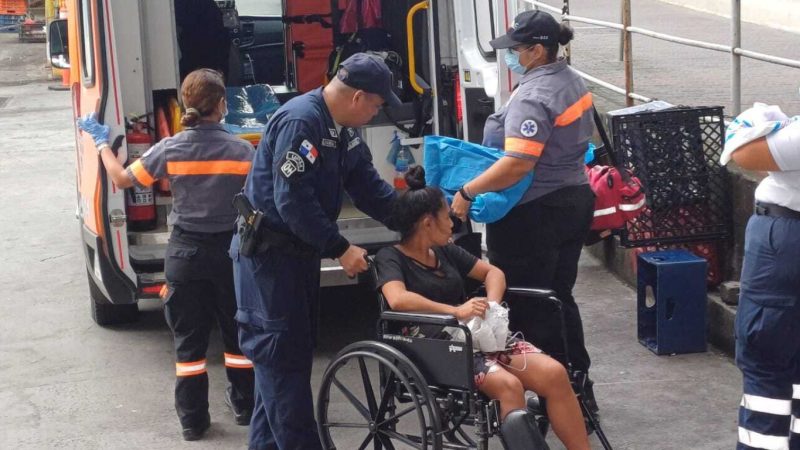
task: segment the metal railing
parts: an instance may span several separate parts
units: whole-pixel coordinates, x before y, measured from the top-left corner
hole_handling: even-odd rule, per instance
[[[731,44],[727,45],[685,38],[630,25],[631,0],[621,0],[623,23],[617,23],[605,21],[569,14],[569,0],[564,0],[561,9],[540,1],[530,0],[523,0],[535,7],[560,15],[563,20],[589,24],[618,30],[622,31],[623,46],[622,57],[625,68],[625,88],[619,87],[582,72],[578,71],[581,76],[591,82],[618,93],[625,95],[628,106],[632,105],[634,100],[649,102],[650,98],[633,92],[633,63],[631,40],[632,34],[637,34],[678,44],[731,54],[731,99],[733,107],[733,115],[738,115],[741,111],[741,57],[743,57],[795,68],[800,68],[800,61],[748,50],[741,48],[741,0],[731,0]]]

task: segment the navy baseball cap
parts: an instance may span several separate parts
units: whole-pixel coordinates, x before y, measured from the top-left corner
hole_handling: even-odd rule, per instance
[[[400,106],[402,103],[392,89],[393,85],[393,76],[390,70],[384,61],[379,57],[363,53],[356,53],[351,56],[341,63],[336,77],[345,84],[353,88],[381,96],[388,106]]]
[[[490,41],[490,45],[495,49],[505,49],[525,45],[541,44],[545,46],[557,45],[559,40],[560,26],[553,16],[546,12],[537,10],[523,12],[516,16],[513,24],[506,34]]]

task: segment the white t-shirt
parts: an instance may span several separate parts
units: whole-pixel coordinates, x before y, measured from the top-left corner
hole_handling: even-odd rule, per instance
[[[756,200],[772,203],[792,209],[800,212],[800,121],[795,121],[781,129],[767,136],[767,141],[770,152],[781,171],[771,173],[760,183],[755,192]]]

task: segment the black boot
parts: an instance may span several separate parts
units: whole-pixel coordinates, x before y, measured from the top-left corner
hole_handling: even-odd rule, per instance
[[[233,389],[232,386],[228,386],[225,395],[225,403],[231,410],[233,414],[236,425],[246,426],[250,424],[252,413],[252,408],[243,407],[234,402],[232,397],[233,393]]]
[[[599,412],[599,408],[597,404],[593,390],[593,386],[594,382],[587,377],[583,387],[584,402],[587,407],[592,414],[597,415]]]
[[[210,427],[210,415],[207,414],[205,420],[197,424],[190,426],[184,426],[182,429],[182,436],[185,441],[194,441],[199,440],[203,437],[205,433]]]

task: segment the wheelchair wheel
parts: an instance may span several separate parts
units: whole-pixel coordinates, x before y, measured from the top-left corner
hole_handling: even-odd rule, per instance
[[[426,449],[442,449],[442,441],[438,408],[425,380],[417,369],[407,357],[390,346],[374,341],[364,341],[349,345],[336,355],[324,373],[317,401],[317,422],[320,436],[324,449],[363,449],[368,448],[393,450],[403,448]]]

